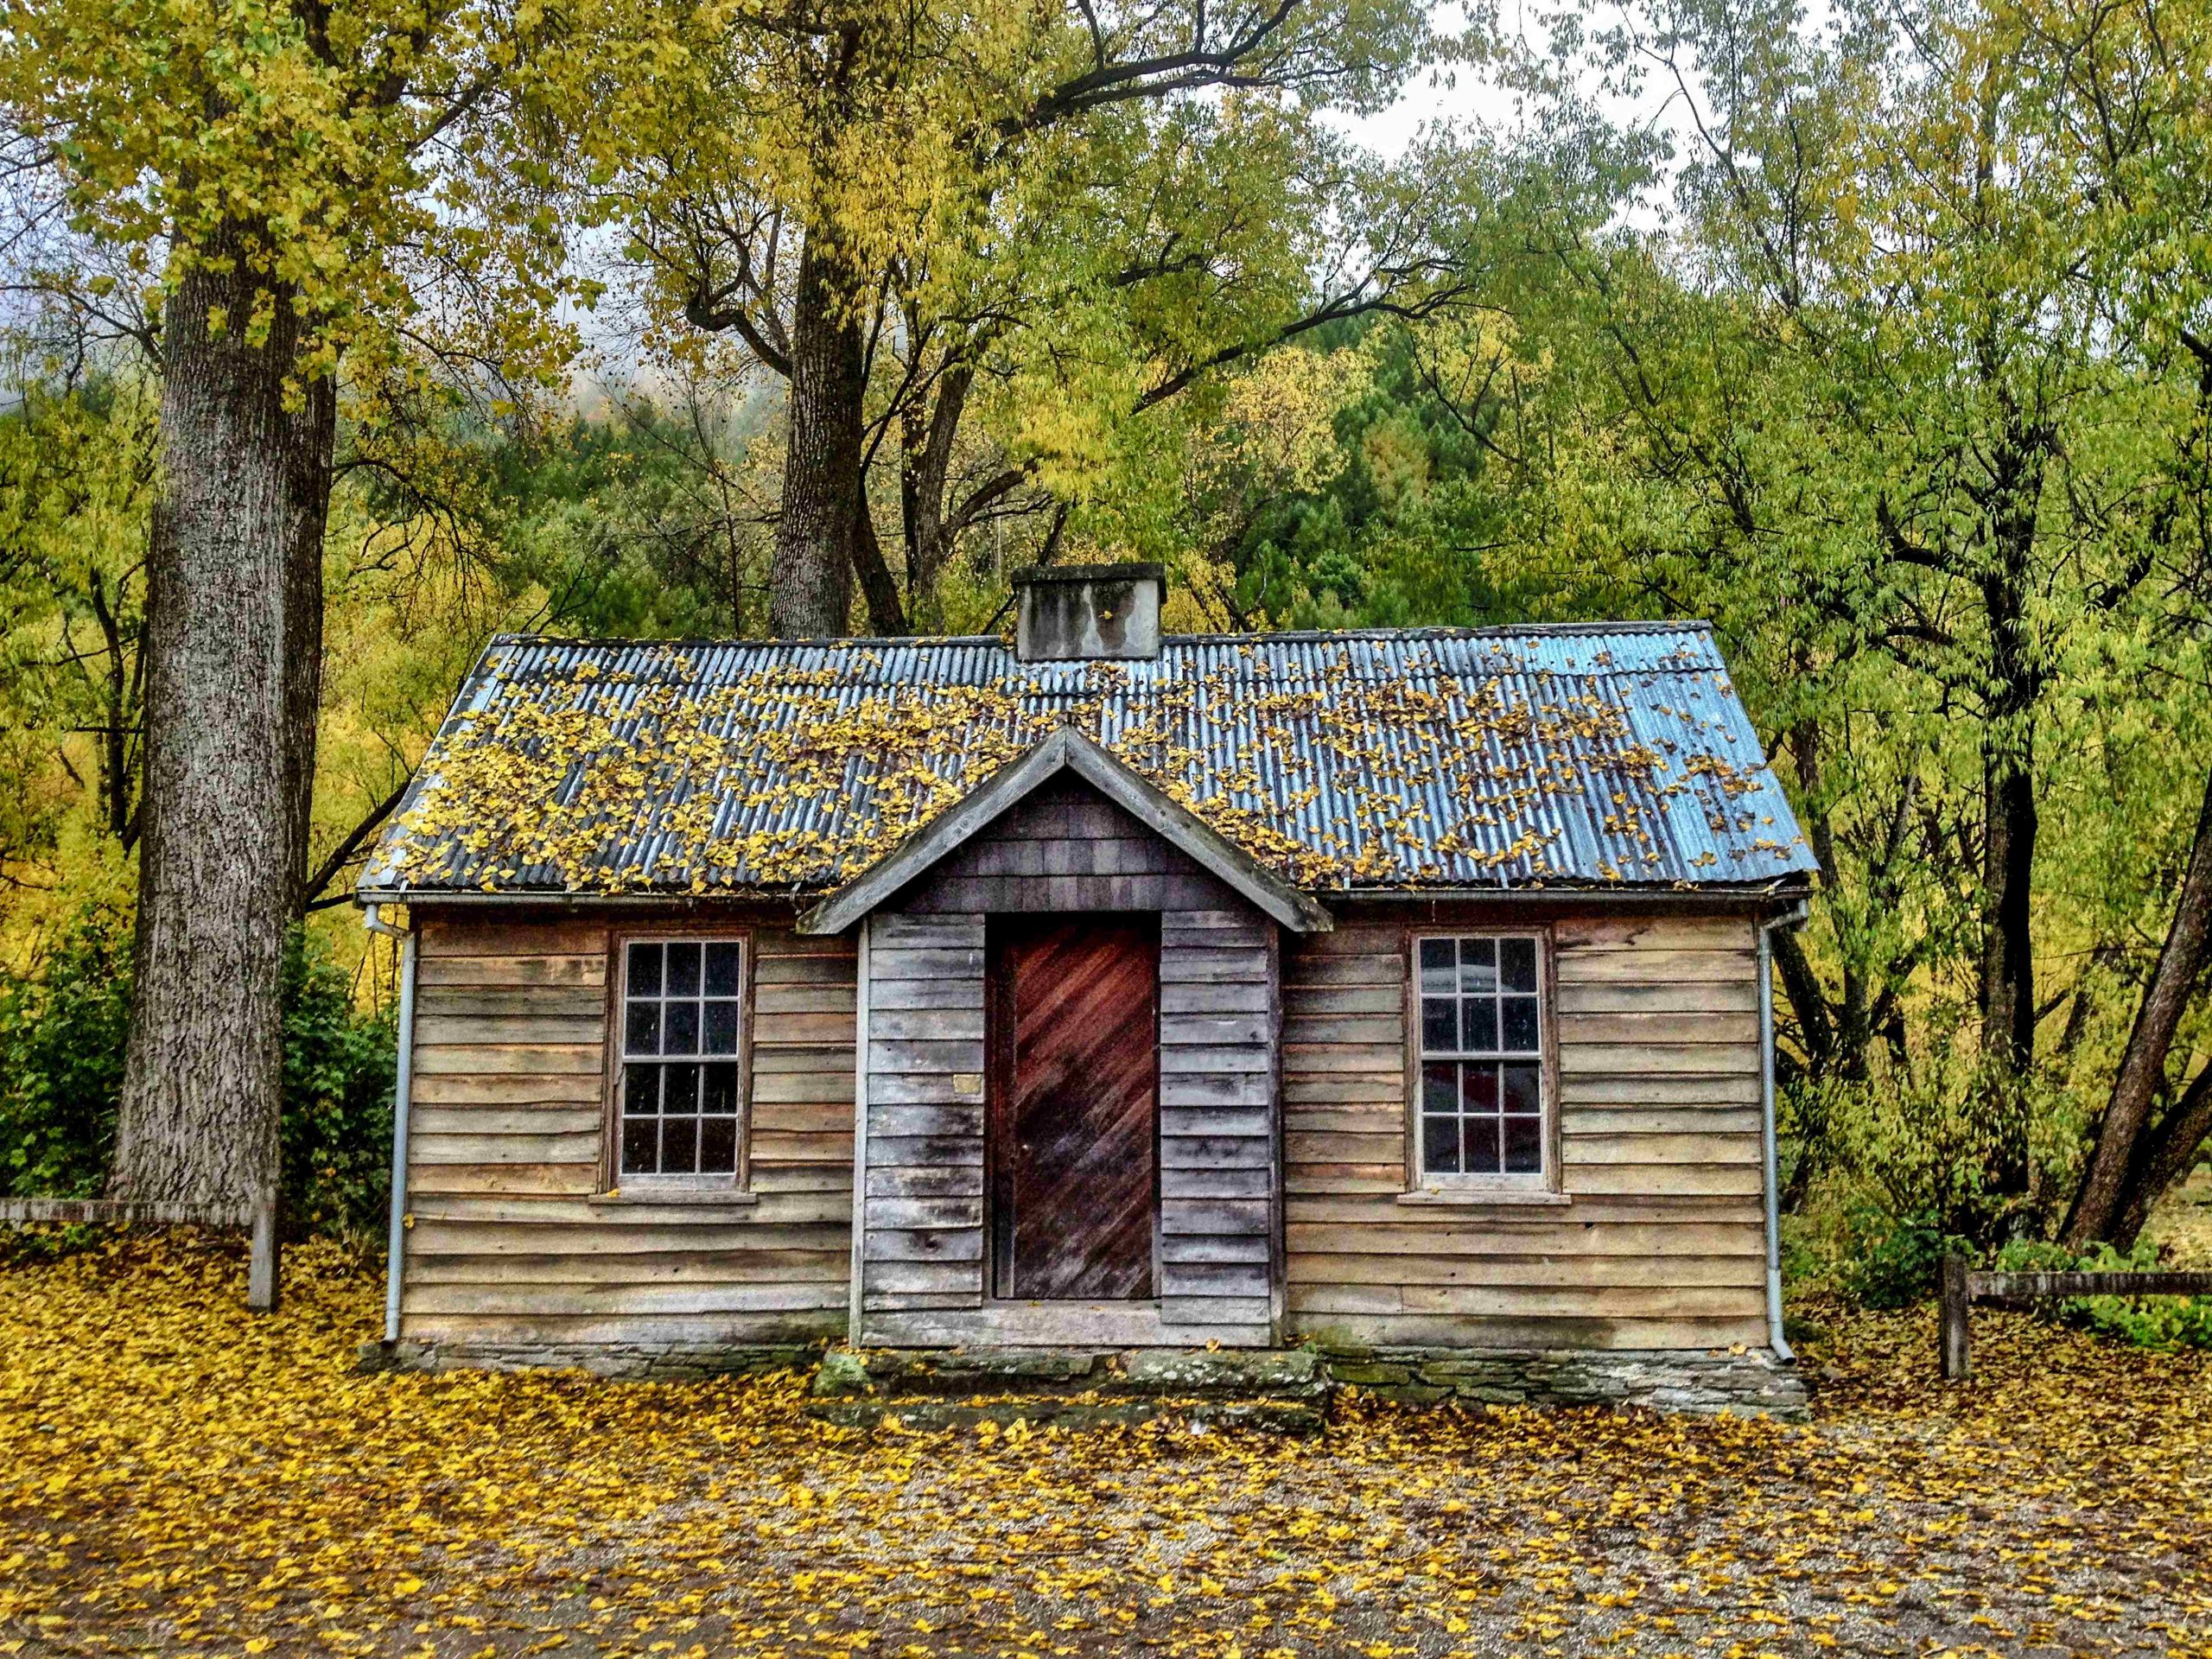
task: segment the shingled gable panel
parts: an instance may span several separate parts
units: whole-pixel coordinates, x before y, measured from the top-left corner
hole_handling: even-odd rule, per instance
[[[839,933],[931,868],[1051,779],[1067,772],[1080,778],[1274,920],[1298,932],[1325,931],[1330,925],[1326,912],[1268,871],[1095,743],[1071,728],[1062,727],[904,842],[799,918],[798,931],[807,935]]]

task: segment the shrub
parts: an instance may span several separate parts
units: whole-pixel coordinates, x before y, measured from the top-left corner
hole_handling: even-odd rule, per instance
[[[19,979],[0,979],[0,1191],[10,1196],[86,1197],[98,1194],[112,1147],[129,1009],[129,933],[112,915],[88,911]]]
[[[2052,1310],[2056,1316],[2145,1348],[2212,1347],[2212,1298],[2097,1296],[2066,1300]],[[2021,1240],[1998,1253],[1998,1268],[2022,1271],[2156,1271],[2162,1266],[2154,1246],[2140,1243],[2126,1253],[2105,1243],[2091,1255],[2075,1257],[2058,1244]]]
[[[285,1037],[282,1148],[284,1195],[290,1224],[359,1242],[380,1235],[386,1224],[397,1060],[396,1018],[390,1011],[363,1012],[356,1004],[346,976],[319,945],[296,934],[285,962]]]
[[[19,978],[0,978],[0,1193],[13,1196],[88,1197],[101,1191],[112,1151],[129,1014],[130,938],[128,919],[103,910],[87,912]],[[359,1240],[381,1231],[388,1192],[396,1044],[391,1014],[358,1007],[346,978],[320,944],[296,932],[286,957],[282,1152],[283,1194],[290,1224]]]
[[[1846,1291],[1867,1307],[1899,1308],[1925,1299],[1936,1288],[1942,1257],[1950,1251],[1971,1249],[1970,1242],[1945,1230],[1939,1214],[1929,1209],[1897,1213],[1873,1204],[1861,1204],[1848,1213],[1849,1254],[1844,1273]]]

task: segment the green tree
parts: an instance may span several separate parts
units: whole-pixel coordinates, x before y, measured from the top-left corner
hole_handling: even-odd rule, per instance
[[[520,302],[546,295],[557,225],[518,181],[489,195],[474,188],[499,175],[504,124],[517,118],[516,69],[544,14],[484,6],[206,0],[161,7],[82,0],[10,0],[0,12],[0,85],[32,213],[60,217],[121,263],[124,289],[149,292],[140,336],[161,365],[160,482],[147,559],[144,775],[133,1029],[111,1184],[119,1196],[247,1202],[271,1190],[276,1173],[283,943],[304,884],[321,664],[322,567],[344,366],[365,419],[399,406],[412,344],[453,319],[499,318],[476,358],[499,360],[531,311],[460,304],[499,270]],[[59,270],[42,279],[95,311],[117,296],[109,274],[73,283]],[[443,287],[448,305],[424,307],[425,289]]]
[[[1447,49],[1412,3],[892,10],[837,0],[770,16],[675,3],[650,9],[614,84],[604,168],[664,316],[735,340],[788,386],[787,440],[770,579],[770,628],[779,634],[843,632],[856,575],[874,626],[893,632],[938,615],[936,583],[963,534],[1027,508],[1065,526],[1059,509],[1095,493],[1126,459],[1125,424],[1217,367],[1345,315],[1437,305],[1450,285],[1428,222],[1436,207],[1416,173],[1384,174],[1330,135],[1324,111],[1377,107],[1418,64]],[[880,455],[892,454],[905,580],[881,556],[867,480]]]

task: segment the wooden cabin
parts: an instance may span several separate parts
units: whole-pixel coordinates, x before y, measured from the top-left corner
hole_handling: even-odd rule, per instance
[[[1626,1365],[1778,1348],[1766,930],[1799,917],[1814,863],[1704,624],[1164,638],[1157,566],[1025,572],[1016,638],[651,644],[501,637],[472,671],[359,891],[410,928],[389,1338],[424,1363],[563,1363],[633,1370],[822,1338],[873,1347],[1322,1347],[1349,1366],[1463,1356],[1614,1357]]]

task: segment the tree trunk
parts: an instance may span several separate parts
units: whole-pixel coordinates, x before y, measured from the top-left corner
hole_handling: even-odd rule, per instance
[[[2139,1142],[2164,1085],[2171,1046],[2212,946],[2212,775],[2209,777],[2174,916],[2156,966],[2145,993],[2097,1134],[2095,1147],[2062,1234],[2066,1244],[2078,1250],[2112,1235],[2142,1162]]]
[[[912,613],[924,626],[943,625],[937,584],[950,550],[945,498],[955,442],[974,372],[967,363],[950,365],[940,378],[934,399],[926,407],[918,402],[905,411],[901,429],[901,517],[906,542],[909,593]]]
[[[2145,1142],[2133,1164],[2116,1216],[2103,1236],[2122,1250],[2133,1248],[2159,1198],[2193,1168],[2208,1138],[2212,1138],[2212,1065],[2200,1071]]]
[[[854,548],[855,563],[873,632],[882,637],[900,637],[912,632],[895,579],[883,555],[863,488],[858,507]]]
[[[2031,760],[2005,749],[1992,751],[1985,759],[1986,825],[1982,875],[1986,906],[1981,982],[1984,1052],[2018,1077],[2034,1064],[2035,1007],[2031,913],[2032,867],[2039,823]]]
[[[1981,737],[1985,817],[1981,871],[1984,898],[1983,952],[1980,978],[1983,1055],[2014,1079],[2024,1079],[2034,1065],[2037,1017],[2032,940],[2032,876],[2040,822],[2036,792],[2035,724],[2044,683],[2040,656],[2027,612],[2047,435],[2015,423],[1994,463],[1993,486],[1984,499],[1990,510],[1988,561],[1979,583],[1991,634],[1991,693]],[[2029,1192],[2030,1164],[2025,1114],[2008,1108],[1991,1177],[1993,1192],[2018,1198]],[[1992,1080],[2016,1106],[2017,1096],[2001,1079]]]
[[[285,596],[286,655],[284,765],[288,789],[287,866],[293,877],[291,914],[297,919],[306,899],[322,672],[324,603],[323,561],[334,463],[337,392],[334,380],[324,374],[299,390],[302,398],[289,450],[292,468],[292,524],[289,542]]]
[[[854,307],[855,289],[822,235],[810,235],[803,249],[794,296],[789,396],[789,430],[782,507],[770,571],[770,632],[779,638],[818,638],[849,632],[859,517],[865,503],[861,476],[866,348]]]
[[[305,766],[310,761],[313,664],[300,660],[309,641],[303,550],[313,535],[317,593],[329,470],[330,404],[310,389],[306,412],[285,409],[285,382],[298,361],[298,320],[280,294],[266,342],[246,340],[257,288],[236,234],[207,252],[230,270],[196,268],[183,276],[167,311],[162,427],[162,480],[149,547],[145,762],[134,1000],[111,1195],[141,1201],[257,1203],[273,1193],[278,1174],[282,957],[303,868]],[[210,327],[211,310],[228,319],[226,330]]]

